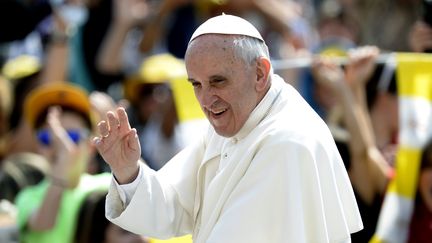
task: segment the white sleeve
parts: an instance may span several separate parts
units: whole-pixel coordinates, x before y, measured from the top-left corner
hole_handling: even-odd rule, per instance
[[[160,170],[156,172],[148,167],[144,163],[140,167],[140,174],[134,182],[126,185],[118,185],[113,179],[107,196],[105,213],[108,220],[131,232],[155,238],[164,239],[186,234],[192,232],[195,194],[196,190],[196,175],[203,156],[204,147],[202,142],[196,142],[198,143],[183,150],[172,159]]]
[[[142,171],[143,169],[141,163],[140,164],[139,171],[137,176],[135,180],[132,182],[128,184],[124,184],[120,185],[117,181],[113,175],[113,183],[117,189],[120,198],[125,208],[129,204],[139,184],[139,183],[142,179],[143,172]]]

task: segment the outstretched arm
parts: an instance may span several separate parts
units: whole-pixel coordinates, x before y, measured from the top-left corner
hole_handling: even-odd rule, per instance
[[[340,67],[328,60],[323,60],[317,61],[314,65],[314,72],[319,82],[330,87],[339,100],[343,107],[343,114],[344,123],[350,135],[349,146],[352,163],[349,171],[350,179],[355,188],[365,201],[372,202],[376,194],[384,192],[387,181],[387,176],[389,169],[382,156],[377,149],[374,140],[374,135],[368,120],[368,113],[362,105],[360,100],[356,96],[356,90],[351,88],[348,84],[356,85],[360,82],[366,82],[373,70],[373,66],[377,51],[373,50],[369,48],[358,50],[350,56],[350,62],[347,66],[347,73],[346,75]]]
[[[113,3],[114,16],[112,22],[104,39],[100,50],[97,57],[97,65],[98,69],[105,73],[116,74],[123,71],[122,62],[122,52],[125,41],[130,30],[136,25],[145,20],[149,12],[148,5],[145,0],[114,0]]]
[[[78,145],[74,144],[68,136],[60,121],[61,110],[56,107],[50,109],[48,115],[48,123],[50,131],[53,136],[53,146],[55,153],[50,179],[50,183],[41,205],[31,215],[27,224],[30,230],[35,231],[39,231],[50,230],[56,225],[56,221],[60,210],[60,206],[64,191],[68,188],[74,188],[78,185],[81,173],[84,169],[85,164],[84,161],[87,161],[85,149],[88,144],[84,142]]]
[[[107,120],[101,121],[98,125],[100,136],[94,138],[93,142],[101,155],[111,168],[113,174],[119,184],[124,184],[132,182],[137,177],[139,169],[139,160],[141,155],[141,151],[136,129],[131,129],[128,119],[127,114],[124,108],[120,107],[114,112],[111,111],[107,112]]]

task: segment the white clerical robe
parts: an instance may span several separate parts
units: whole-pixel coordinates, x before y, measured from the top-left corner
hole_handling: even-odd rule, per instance
[[[351,233],[361,230],[363,226],[348,176],[329,130],[326,125],[304,100],[293,87],[285,83],[278,75],[272,75],[272,87],[251,114],[246,123],[236,135],[230,138],[221,137],[211,128],[202,139],[179,153],[160,170],[156,172],[143,165],[133,187],[126,190],[126,200],[124,190],[113,181],[107,198],[106,213],[108,219],[126,229],[136,233],[159,238],[166,238],[191,233],[195,243],[277,243],[290,242],[294,243],[349,242]]]

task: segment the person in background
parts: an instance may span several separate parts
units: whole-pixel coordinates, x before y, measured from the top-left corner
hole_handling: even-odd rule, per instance
[[[86,198],[81,207],[78,220],[78,226],[75,235],[75,242],[78,243],[190,243],[192,242],[189,236],[164,240],[152,239],[145,236],[141,236],[130,232],[108,221],[105,215],[105,204],[107,191],[102,190],[90,193]]]
[[[432,2],[427,0],[421,0],[421,14],[416,21],[411,27],[408,38],[408,41],[411,51],[416,52],[428,52],[428,53],[432,52]]]
[[[19,242],[17,222],[17,210],[16,205],[14,205],[15,200],[18,193],[28,187],[36,185],[44,179],[47,174],[48,176],[49,166],[48,161],[43,156],[32,153],[23,153],[17,153],[7,156],[0,165],[0,242],[4,243]]]
[[[107,114],[107,119],[99,123],[99,135],[94,138],[94,143],[99,152],[112,169],[113,177],[107,198],[106,215],[110,221],[132,232],[159,238],[166,238],[191,233],[195,243],[210,242],[350,242],[350,234],[362,229],[362,223],[349,178],[330,132],[326,125],[291,85],[277,75],[273,74],[267,46],[257,29],[244,19],[231,15],[220,15],[208,20],[197,28],[191,38],[187,49],[185,61],[189,81],[194,88],[195,95],[211,125],[203,137],[176,155],[160,170],[156,172],[140,161],[140,145],[136,129],[131,129],[125,109],[121,108]]]
[[[316,46],[312,47],[311,52],[316,55],[333,58],[347,58],[347,53],[349,49],[355,48],[358,42],[359,28],[347,13],[347,10],[336,0],[325,0],[319,5],[318,18],[316,25],[317,31],[319,35],[319,40]],[[328,89],[328,87],[315,81],[310,67],[304,69],[300,78],[298,88],[299,91],[306,100],[323,119],[329,124],[328,120],[333,116],[328,113],[334,102],[334,97]]]
[[[332,132],[340,151],[351,181],[363,221],[365,229],[352,235],[352,242],[368,242],[374,233],[382,203],[388,182],[393,171],[379,150],[376,144],[374,131],[371,125],[369,112],[366,103],[365,86],[374,72],[375,66],[375,60],[379,52],[377,48],[373,47],[362,47],[349,51],[349,60],[344,69],[336,64],[333,58],[321,58],[315,61],[313,67],[313,73],[316,80],[319,84],[325,86],[329,92],[328,95],[334,98],[331,108],[327,112],[331,114],[333,110],[341,108],[341,118],[336,125],[348,133],[346,137],[342,138],[334,128]]]
[[[4,78],[5,77],[0,76],[0,164],[6,153],[7,146],[8,140],[7,141],[7,136],[9,129],[9,118],[12,107],[12,91],[10,82]]]
[[[407,34],[417,19],[420,12],[421,4],[421,0],[397,0],[393,1],[381,0],[339,0],[339,1],[347,11],[347,14],[352,17],[359,26],[359,40],[358,45],[373,45],[378,47],[383,52],[402,52],[410,50],[409,42],[407,38]]]
[[[95,190],[107,189],[109,181],[109,173],[94,175],[85,174],[87,163],[93,152],[89,139],[93,127],[91,106],[86,93],[78,87],[65,83],[56,83],[41,86],[33,90],[25,100],[24,109],[24,116],[38,142],[38,151],[50,162],[50,169],[49,174],[43,181],[36,185],[25,189],[19,193],[16,199],[16,203],[18,210],[18,224],[21,242],[36,242],[40,243],[47,242],[73,242],[74,235],[79,208],[86,195]]]
[[[424,52],[427,50],[432,50],[432,27],[423,21],[419,20],[413,25],[409,34],[409,41],[410,47],[413,52]]]
[[[417,194],[415,200],[414,208],[409,230],[408,243],[423,242],[427,242],[431,239],[432,235],[432,230],[431,226],[432,222],[432,140],[429,140],[425,145],[422,152],[418,179]]]
[[[27,187],[36,185],[44,179],[49,173],[49,164],[45,157],[36,153],[22,152],[10,155],[5,158],[4,159],[0,167],[0,199],[5,199],[11,202],[15,202],[16,197],[20,191]]]
[[[186,72],[184,62],[169,54],[158,54],[149,57],[143,61],[139,71],[136,75],[132,76],[124,81],[124,87],[125,97],[129,100],[131,105],[129,111],[132,126],[137,127],[138,136],[141,143],[141,153],[143,158],[152,169],[158,170],[171,158],[183,148],[187,145],[184,136],[193,136],[193,134],[182,134],[179,125],[179,120],[173,95],[172,85],[169,83],[176,79],[180,79],[186,83]],[[146,141],[153,141],[147,144]]]
[[[89,194],[82,204],[79,214],[76,233],[74,242],[79,243],[150,243],[148,238],[131,233],[121,228],[107,220],[105,216],[105,198],[108,191],[101,190]]]
[[[22,55],[7,61],[2,68],[2,75],[10,82],[11,94],[12,97],[10,113],[8,122],[9,126],[8,137],[8,142],[6,150],[7,155],[19,152],[36,152],[36,142],[33,138],[31,129],[28,125],[23,116],[23,107],[25,98],[31,90],[40,85],[40,81],[42,65],[41,61],[37,57],[28,55]]]

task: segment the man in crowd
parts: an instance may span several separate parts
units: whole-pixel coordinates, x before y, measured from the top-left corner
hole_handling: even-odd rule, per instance
[[[350,242],[350,233],[362,230],[362,223],[349,179],[332,137],[326,125],[293,88],[273,73],[266,44],[256,28],[244,19],[230,15],[221,15],[208,20],[195,31],[189,43],[185,57],[188,79],[193,86],[198,100],[211,125],[202,139],[179,153],[156,173],[140,161],[140,146],[135,130],[130,127],[127,115],[123,108],[107,113],[107,120],[98,124],[100,136],[93,139],[99,152],[112,169],[113,178],[106,204],[106,216],[113,222],[133,232],[163,238],[191,233],[195,242],[227,243],[252,242]]]

